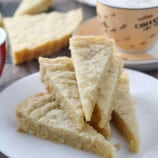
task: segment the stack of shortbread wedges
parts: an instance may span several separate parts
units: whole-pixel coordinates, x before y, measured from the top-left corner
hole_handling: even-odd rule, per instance
[[[37,94],[21,103],[16,109],[17,119],[20,131],[29,133],[38,136],[39,138],[46,139],[59,143],[67,144],[76,148],[86,150],[94,153],[106,158],[116,158],[115,147],[106,139],[111,137],[110,122],[111,120],[117,128],[127,140],[132,152],[138,152],[139,148],[139,137],[138,126],[134,107],[129,91],[129,86],[128,77],[123,70],[123,66],[121,58],[114,55],[114,44],[113,40],[107,39],[103,36],[73,36],[70,40],[70,47],[72,58],[64,57],[59,57],[51,59],[39,57],[41,81],[46,86],[46,92]]]

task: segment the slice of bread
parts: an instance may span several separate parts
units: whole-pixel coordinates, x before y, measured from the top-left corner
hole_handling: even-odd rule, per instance
[[[52,6],[52,0],[22,0],[22,1],[14,14],[15,16],[19,15],[17,16],[21,15],[25,15],[29,14],[30,15],[40,13],[44,11],[45,11]]]
[[[101,156],[105,158],[115,158],[115,148],[101,135],[95,131],[92,127],[87,124],[85,124],[85,128],[81,131],[77,130],[76,126],[76,122],[72,119],[70,119],[63,109],[60,107],[56,100],[53,96],[53,92],[52,94],[45,93],[41,93],[24,101],[23,103],[16,108],[16,114],[19,127],[19,131],[29,133],[35,135],[40,138],[43,139],[47,139],[52,141],[58,143],[66,144],[76,148],[92,152]]]
[[[100,85],[99,90],[97,101],[92,117],[92,123],[96,129],[102,133],[105,137],[110,137],[111,135],[109,127],[109,122],[111,119],[111,115],[114,108],[113,104],[112,103],[115,91],[115,88],[117,84],[119,77],[123,67],[122,61],[123,60],[119,57],[114,56],[111,63],[109,68],[107,72],[103,75],[103,81]]]
[[[7,30],[10,42],[11,49],[11,53],[13,60],[14,64],[20,64],[24,62],[29,61],[40,56],[48,56],[55,52],[57,52],[64,47],[68,45],[69,38],[73,32],[75,30],[82,20],[82,11],[81,9],[77,9],[71,11],[67,13],[54,12],[50,13],[31,16],[27,15],[7,18],[4,19],[4,23],[6,30]]]
[[[46,86],[49,92],[55,92],[57,98],[60,104],[71,117],[76,120],[77,124],[81,130],[83,128],[85,124],[84,121],[84,114],[80,100],[77,86],[77,82],[75,76],[74,69],[71,58],[65,57],[60,57],[52,59],[42,58],[43,57],[39,58],[40,65],[40,69],[41,79],[42,81]]]
[[[116,107],[112,114],[112,121],[117,128],[120,132],[127,140],[129,144],[131,152],[138,152],[139,150],[140,145],[139,134],[138,124],[137,122],[135,109],[132,101],[131,98],[129,90],[129,85],[128,78],[127,74],[123,73],[120,78],[117,87],[116,92],[116,96],[114,104],[115,108]]]
[[[110,63],[113,52],[113,48],[114,44],[113,40],[108,40],[106,37],[102,36],[73,36],[70,40],[70,48],[73,62],[75,69],[76,76],[77,80],[80,97],[82,103],[86,121],[91,121],[91,117],[96,103],[99,90],[99,85],[103,77],[103,74],[105,74],[107,70]]]

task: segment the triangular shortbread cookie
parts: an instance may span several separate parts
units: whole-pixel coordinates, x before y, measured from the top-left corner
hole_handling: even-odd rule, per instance
[[[115,149],[110,143],[106,141],[104,137],[95,131],[92,127],[87,124],[85,124],[85,128],[81,131],[77,130],[76,126],[76,122],[72,119],[70,119],[62,108],[61,108],[52,94],[42,93],[44,94],[37,94],[37,95],[26,100],[20,105],[16,108],[16,114],[19,127],[19,131],[20,131],[36,135],[40,138],[44,139],[48,139],[54,142],[59,143],[66,144],[76,148],[92,152],[101,156],[105,158],[115,158]]]
[[[16,16],[19,15],[35,14],[40,13],[47,10],[48,8],[52,6],[52,0],[22,0],[22,1],[19,6],[14,15]]]
[[[94,107],[96,103],[99,89],[99,85],[103,77],[103,74],[105,74],[107,70],[110,63],[113,52],[113,46],[114,44],[112,40],[109,40],[103,36],[75,36],[70,39],[70,48],[72,56],[73,63],[75,68],[75,70],[78,86],[80,97],[85,115],[86,121],[90,121],[93,111]]]
[[[129,144],[131,152],[138,152],[140,144],[139,135],[138,123],[137,122],[135,109],[129,92],[129,86],[128,77],[125,73],[123,74],[122,74],[119,80],[116,91],[116,96],[114,106],[117,108],[113,111],[112,116],[112,121],[117,128],[120,132],[127,140]]]
[[[122,62],[121,58],[117,57],[114,57],[108,70],[104,75],[103,77],[104,81],[100,84],[98,96],[96,105],[98,109],[97,112],[97,113],[94,112],[92,119],[93,117],[95,121],[95,113],[96,115],[97,114],[99,118],[100,118],[99,122],[97,121],[99,125],[100,128],[104,128],[107,123],[108,123],[111,118],[111,114],[113,109],[114,109],[113,105],[111,104],[113,99],[114,94],[116,85],[119,78],[120,73],[122,69]]]
[[[122,60],[120,57],[116,57],[116,55],[112,60],[112,61],[108,70],[104,75],[103,78],[104,81],[100,84],[100,86],[97,101],[92,117],[92,122],[95,128],[106,137],[112,136],[111,135],[109,127],[109,122],[111,119],[111,115],[114,108],[113,104],[112,103],[114,97],[115,89],[116,86],[121,72],[123,67]]]
[[[74,118],[79,126],[79,128],[83,128],[85,123],[84,122],[84,114],[80,100],[78,91],[76,78],[75,76],[74,69],[71,58],[65,57],[60,57],[52,59],[43,58],[39,58],[40,66],[40,70],[42,82],[45,84],[48,90],[48,91],[53,92],[51,91],[55,92],[57,98],[60,104],[67,113]]]
[[[93,121],[90,122],[91,126],[95,127],[93,128],[95,129],[107,139],[111,137],[112,133],[111,135],[110,121],[108,124],[107,122],[107,125],[102,128],[100,128],[98,122],[97,124],[97,120],[99,123],[99,117],[97,117],[96,119],[95,117],[95,122]],[[97,109],[96,105],[94,110],[95,114],[97,112],[96,107]]]
[[[62,48],[68,45],[69,39],[70,36],[80,23],[82,19],[82,13],[81,9],[76,9],[66,13],[55,12],[42,14],[31,16],[27,15],[7,18],[4,19],[4,24],[6,29],[8,33],[9,38],[11,47],[11,52],[13,59],[14,64],[19,64],[24,62],[29,61],[40,56],[48,56],[55,52],[57,52]]]

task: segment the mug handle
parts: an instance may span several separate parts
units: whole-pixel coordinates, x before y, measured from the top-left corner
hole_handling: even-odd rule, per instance
[[[2,74],[5,63],[6,55],[6,34],[4,30],[5,29],[0,28],[0,77]]]

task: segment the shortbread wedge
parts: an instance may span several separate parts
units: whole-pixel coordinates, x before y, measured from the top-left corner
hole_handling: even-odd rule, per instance
[[[40,15],[29,16],[29,15],[6,18],[4,20],[4,24],[8,34],[11,47],[11,53],[13,60],[14,64],[20,64],[27,61],[37,58],[40,56],[49,56],[53,53],[57,52],[62,48],[67,46],[69,41],[69,38],[73,32],[75,30],[82,20],[82,11],[81,9],[77,9],[71,11],[67,13],[63,13],[57,12],[38,14]]]
[[[107,124],[104,128],[100,128],[98,124],[99,123],[93,122],[91,120],[90,125],[95,129],[107,139],[108,139],[112,136],[111,131],[110,122],[108,123]],[[95,112],[98,112],[96,110],[95,108]],[[95,121],[97,121],[96,119]],[[96,109],[96,106],[95,107]],[[98,118],[99,120],[99,117]]]
[[[29,14],[30,15],[40,13],[44,11],[45,11],[52,6],[52,0],[22,0],[22,1],[14,14],[14,16],[21,15],[25,15]]]
[[[81,129],[85,126],[84,119],[84,114],[80,100],[77,86],[77,82],[75,76],[74,69],[71,58],[65,57],[60,57],[52,59],[42,58],[43,57],[39,58],[40,68],[41,79],[42,81],[46,86],[49,92],[55,92],[57,98],[60,104],[71,117],[76,120],[76,124],[80,127],[78,128]]]
[[[66,144],[76,148],[79,149],[85,150],[99,155],[105,158],[115,158],[115,148],[107,141],[106,141],[104,137],[95,131],[92,127],[87,124],[86,124],[84,129],[81,131],[77,130],[76,126],[76,122],[74,122],[74,119],[69,119],[68,115],[65,112],[59,105],[56,100],[53,96],[53,94],[41,93],[42,94],[37,94],[37,95],[26,100],[16,108],[16,113],[19,129],[19,131],[29,133],[34,135],[42,139],[47,139],[56,143]]]
[[[106,73],[112,57],[114,44],[113,40],[109,40],[104,36],[73,36],[70,40],[70,48],[73,62],[75,69],[76,77],[78,85],[80,97],[82,103],[86,121],[91,121],[91,117],[93,112],[94,107],[96,103],[99,89],[99,85],[102,80],[104,74]]]
[[[110,119],[111,121],[111,115],[114,108],[113,103],[112,105],[113,96],[114,98],[115,88],[116,86],[121,72],[123,67],[122,61],[123,60],[119,57],[114,56],[111,63],[109,68],[107,72],[103,75],[103,82],[100,84],[98,96],[96,106],[94,109],[93,115],[92,116],[92,120],[94,127],[102,133],[105,137],[109,137],[111,134],[110,135],[109,124],[108,126]],[[107,133],[106,131],[107,129]],[[109,135],[106,135],[107,134]]]
[[[129,91],[129,86],[128,77],[126,73],[122,74],[120,78],[119,83],[116,90],[117,95],[115,100],[114,105],[117,108],[113,111],[112,116],[112,121],[117,128],[124,137],[125,137],[129,144],[130,150],[133,152],[138,152],[140,147],[139,131],[137,119],[135,110]]]

